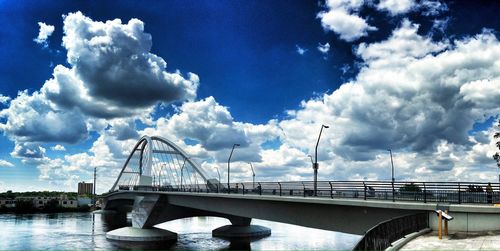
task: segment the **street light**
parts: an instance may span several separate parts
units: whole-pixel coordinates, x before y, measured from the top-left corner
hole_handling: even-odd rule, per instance
[[[94,211],[96,208],[96,167],[94,167],[94,175],[93,179],[94,177],[93,192],[94,196],[93,197],[93,201]]]
[[[322,125],[320,131],[315,149],[315,163],[313,164],[314,174],[314,196],[317,196],[317,179],[318,169],[319,165],[318,164],[317,151],[319,143],[323,128],[328,128],[330,127],[326,125]]]
[[[394,175],[394,168],[392,155],[392,151],[391,149],[387,149],[390,153],[392,173],[392,183],[391,181],[392,186],[393,202],[395,199],[395,193],[394,184],[395,180]]]
[[[314,164],[313,157],[310,155],[306,156],[309,157],[312,165],[314,169]]]
[[[388,149],[386,150],[390,152],[391,163],[392,171],[392,177],[391,175],[392,179],[392,183],[393,182],[395,181],[394,174],[394,167],[393,163],[392,150],[390,149]]]
[[[255,174],[252,163],[251,162],[247,162],[250,164],[252,172],[253,180],[253,189],[255,189]]]
[[[238,146],[239,148],[240,144],[233,144],[233,145],[230,155],[228,159],[228,179],[227,183],[228,187],[228,193],[230,193],[230,161],[235,147]]]

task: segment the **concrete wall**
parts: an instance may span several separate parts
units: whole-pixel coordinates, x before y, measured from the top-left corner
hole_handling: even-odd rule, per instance
[[[448,214],[455,218],[448,223],[449,232],[454,232],[461,231],[467,232],[500,230],[500,214],[484,213],[455,212],[449,212]],[[429,225],[432,230],[437,231],[438,229],[438,218],[436,213],[430,211],[429,216]]]

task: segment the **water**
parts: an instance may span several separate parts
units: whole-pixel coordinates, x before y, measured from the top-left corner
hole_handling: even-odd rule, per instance
[[[219,250],[242,249],[265,250],[312,250],[351,249],[361,237],[356,235],[352,235],[260,220],[253,220],[252,223],[272,228],[272,236],[248,242],[233,242],[211,236],[211,231],[216,228],[230,223],[227,219],[212,217],[196,217],[177,220],[156,225],[161,228],[178,233],[178,241],[173,243],[149,243],[145,246],[129,243],[110,241],[105,238],[105,232],[126,225],[130,225],[130,218],[113,214],[71,213],[61,213],[57,214],[28,214],[22,215],[0,214],[0,250],[46,250],[91,249],[105,250],[130,249],[162,249],[185,250]]]

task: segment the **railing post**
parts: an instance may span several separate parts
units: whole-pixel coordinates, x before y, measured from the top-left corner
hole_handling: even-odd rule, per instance
[[[394,179],[392,182],[392,201],[395,202],[395,192],[394,183]]]
[[[333,187],[332,182],[329,182],[330,188],[330,196],[333,200]]]
[[[306,197],[306,191],[304,183],[302,181],[303,189],[303,197]]]
[[[363,182],[364,190],[364,200],[366,200],[367,188],[365,182]]]
[[[240,183],[242,184],[243,192],[243,196],[245,193],[245,188],[244,183]]]
[[[258,182],[259,187],[258,185],[259,189],[259,195],[262,195],[262,187],[260,182]]]
[[[426,184],[427,183],[423,182],[424,190],[424,203],[428,202],[427,201],[427,195],[426,188]]]
[[[282,188],[280,182],[278,182],[279,188],[279,195],[282,196]]]
[[[458,204],[461,204],[461,192],[460,189],[461,191],[460,186],[460,181],[458,184]]]

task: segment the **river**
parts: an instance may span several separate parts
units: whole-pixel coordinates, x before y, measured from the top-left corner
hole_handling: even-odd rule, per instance
[[[0,214],[0,250],[52,250],[95,249],[102,250],[133,249],[137,248],[144,249],[200,250],[228,250],[235,249],[272,250],[314,250],[351,249],[362,236],[352,235],[260,220],[253,220],[252,224],[262,225],[272,229],[272,236],[248,242],[232,242],[211,236],[211,231],[218,227],[229,224],[229,220],[213,217],[196,217],[177,220],[157,225],[161,228],[178,233],[178,240],[173,243],[165,243],[141,245],[120,242],[110,241],[105,238],[105,232],[126,225],[130,225],[130,218],[122,217],[112,214],[72,213],[60,213],[56,214],[25,214],[21,215],[9,214]]]

